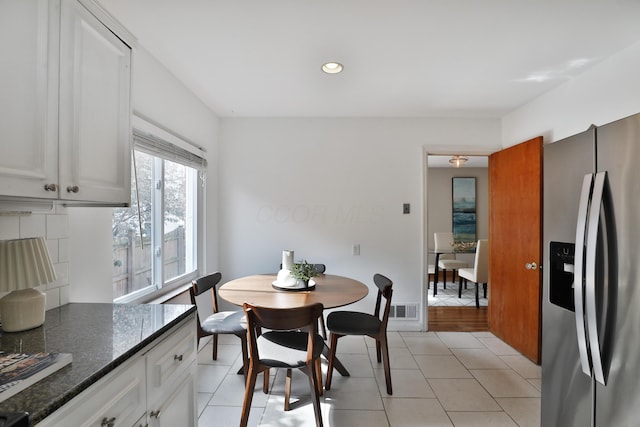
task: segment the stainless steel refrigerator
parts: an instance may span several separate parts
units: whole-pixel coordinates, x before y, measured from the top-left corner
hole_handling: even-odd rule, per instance
[[[640,114],[602,126],[595,126],[575,136],[544,146],[544,199],[543,234],[542,373],[541,426],[592,426],[602,427],[625,426],[640,426]]]

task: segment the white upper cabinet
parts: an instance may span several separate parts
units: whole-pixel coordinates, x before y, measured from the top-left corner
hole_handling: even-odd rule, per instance
[[[104,12],[97,7],[90,9],[94,2],[73,0],[0,0],[0,46],[5,54],[0,60],[0,180],[0,195],[120,204],[130,203],[131,115],[130,96],[131,74],[131,47],[102,22]]]
[[[58,106],[58,61],[57,42],[59,9],[55,3],[44,0],[0,0],[0,96],[0,194],[4,195],[49,198],[58,198],[57,191],[46,191],[44,186],[52,184],[57,188],[58,176],[58,122],[57,112]]]

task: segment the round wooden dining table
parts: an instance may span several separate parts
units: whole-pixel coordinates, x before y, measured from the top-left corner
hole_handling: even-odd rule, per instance
[[[357,280],[342,276],[326,274],[322,274],[312,278],[316,286],[309,290],[285,290],[272,286],[277,276],[273,274],[262,274],[244,277],[232,280],[222,285],[218,291],[218,295],[223,299],[235,305],[241,306],[245,302],[249,302],[255,305],[273,308],[290,308],[303,306],[319,302],[323,304],[325,309],[344,306],[362,300],[368,293],[368,286]]]
[[[263,274],[244,277],[232,280],[222,285],[218,290],[218,295],[223,299],[235,305],[242,306],[245,301],[255,305],[273,308],[294,308],[319,302],[323,304],[324,308],[336,308],[356,302],[364,298],[368,293],[368,287],[363,283],[357,280],[342,276],[326,274],[322,274],[311,278],[315,283],[314,288],[307,290],[294,290],[277,288],[274,284],[277,278],[276,274]],[[336,357],[334,361],[334,366],[339,373],[344,376],[349,376],[349,372]],[[322,353],[327,359],[329,356],[329,348],[325,341]]]

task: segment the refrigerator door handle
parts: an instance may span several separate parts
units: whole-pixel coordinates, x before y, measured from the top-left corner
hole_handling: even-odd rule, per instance
[[[585,303],[587,317],[588,333],[593,372],[595,380],[606,386],[605,381],[601,353],[601,346],[599,341],[596,305],[596,254],[599,225],[600,223],[600,215],[603,198],[604,185],[606,177],[606,172],[600,172],[596,174],[593,189],[588,224],[586,252],[586,270]]]
[[[593,174],[587,174],[584,176],[578,211],[575,246],[574,267],[574,297],[576,328],[580,360],[582,369],[585,374],[591,377],[591,364],[587,347],[587,335],[585,326],[584,305],[584,256],[585,234],[593,181]]]

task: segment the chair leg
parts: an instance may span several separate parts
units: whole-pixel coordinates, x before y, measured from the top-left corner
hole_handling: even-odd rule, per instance
[[[459,280],[459,288],[458,297],[461,298],[462,289],[463,283],[463,278],[460,276],[458,276]]]
[[[483,283],[483,287],[484,297],[486,300],[487,296],[487,283]]]
[[[217,360],[218,339],[218,334],[213,334],[212,337],[212,343],[213,349],[212,356],[212,360]]]
[[[268,394],[269,390],[269,369],[267,369],[262,372],[264,372],[263,383],[263,392],[266,394]]]
[[[311,396],[313,404],[316,423],[316,427],[323,427],[323,422],[321,413],[321,409],[319,397],[318,388],[322,386],[318,384],[317,380],[318,376],[317,367],[316,361],[312,361],[308,366],[308,370],[307,375],[309,379],[310,385]]]
[[[325,383],[325,390],[330,390],[334,365],[336,351],[339,335],[332,332],[330,335],[330,352],[328,360],[328,365],[326,378]]]
[[[320,334],[325,341],[327,338],[326,329],[323,315],[322,314],[319,318],[320,330]]]
[[[317,375],[316,381],[318,388],[318,395],[321,396],[323,395],[323,383],[322,378],[321,359],[319,358],[315,360],[316,366],[316,377]]]
[[[479,308],[479,288],[480,284],[476,282],[475,292],[476,308]]]
[[[390,363],[389,356],[387,338],[385,331],[380,338],[375,341],[379,342],[382,349],[383,357],[383,361],[387,393],[392,396],[392,386],[390,368]]]
[[[442,269],[443,275],[443,289],[446,289],[447,278],[446,273],[446,269]]]
[[[243,366],[242,370],[244,377],[246,383],[247,377],[249,364],[247,339],[246,335],[242,334],[238,335],[236,335],[240,338],[241,342],[241,350],[243,362]]]
[[[381,344],[379,340],[376,339],[376,349],[377,361],[379,364],[382,360],[381,348]]]
[[[257,368],[255,366],[251,365],[249,369],[248,379],[246,383],[245,392],[240,423],[240,427],[246,427],[248,422],[249,414],[255,386],[257,374],[258,374]]]
[[[290,404],[291,386],[292,374],[292,370],[293,369],[289,368],[286,370],[285,391],[284,411],[289,411],[290,409]]]

